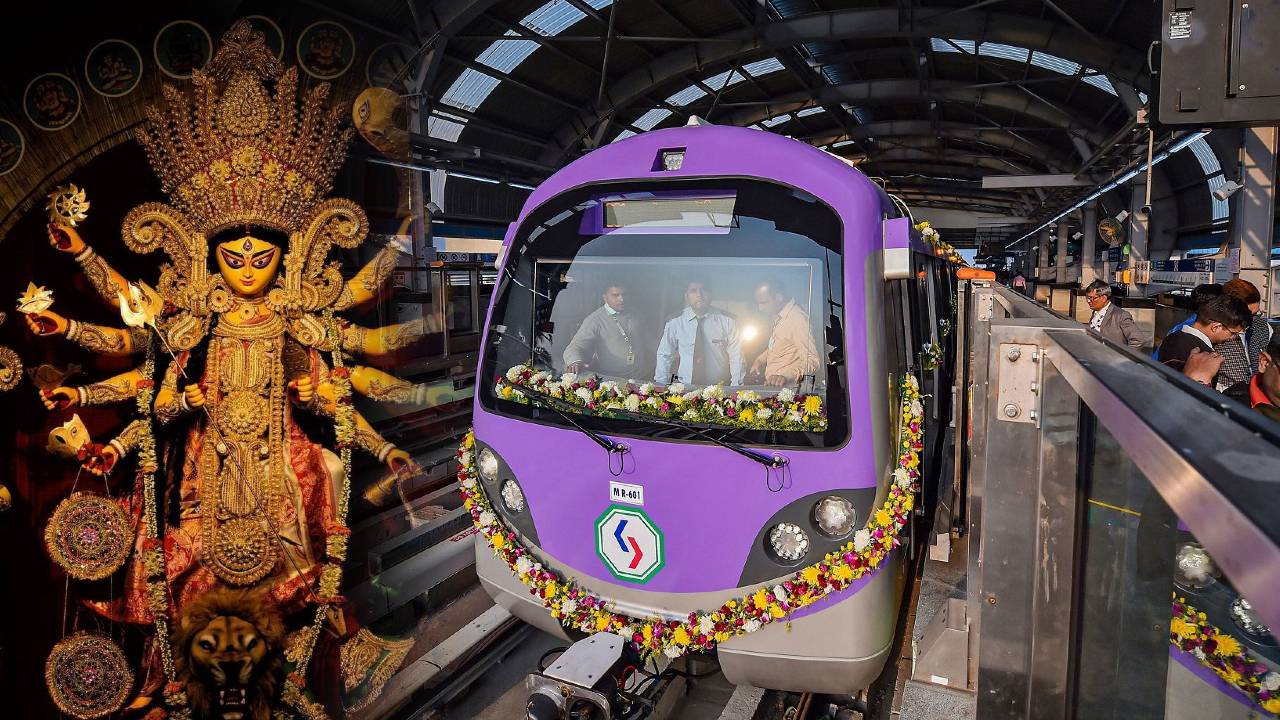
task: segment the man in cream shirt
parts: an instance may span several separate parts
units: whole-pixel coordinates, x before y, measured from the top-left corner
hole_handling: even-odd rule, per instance
[[[765,385],[778,387],[796,383],[806,376],[815,376],[819,370],[820,360],[811,331],[809,317],[787,293],[782,285],[776,280],[768,280],[757,285],[754,292],[754,297],[760,311],[773,320],[773,326],[767,349],[757,357],[752,366],[751,373],[755,375],[763,373]]]

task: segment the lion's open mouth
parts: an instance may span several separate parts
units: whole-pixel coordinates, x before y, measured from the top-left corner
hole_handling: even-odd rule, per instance
[[[223,720],[242,720],[246,717],[247,708],[245,701],[245,690],[241,688],[226,688],[219,691],[219,703]]]

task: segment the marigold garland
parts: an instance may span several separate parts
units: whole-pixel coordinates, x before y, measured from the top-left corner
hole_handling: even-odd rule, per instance
[[[1185,599],[1174,594],[1170,627],[1170,643],[1175,647],[1195,657],[1198,661],[1248,698],[1256,705],[1271,714],[1280,714],[1280,673],[1272,672],[1246,649],[1240,641],[1208,622],[1206,614],[1189,605]]]
[[[733,637],[751,633],[772,622],[779,621],[833,593],[845,590],[856,580],[877,570],[900,543],[899,533],[909,518],[919,486],[923,407],[917,379],[909,375],[900,382],[902,424],[899,437],[899,461],[885,502],[847,544],[777,585],[760,587],[745,597],[729,601],[716,610],[690,613],[684,621],[656,618],[638,619],[613,611],[608,601],[544,567],[537,557],[520,543],[517,535],[502,523],[479,481],[475,461],[475,433],[468,433],[458,453],[460,490],[475,525],[498,557],[503,560],[546,608],[563,626],[588,632],[609,631],[631,638],[641,653],[677,658],[690,651],[708,650]]]
[[[610,416],[611,411],[632,413],[674,420],[740,428],[818,432],[824,431],[828,424],[822,397],[815,394],[800,394],[786,388],[771,396],[763,396],[755,391],[745,390],[729,393],[719,384],[690,391],[680,382],[663,388],[650,383],[621,383],[590,377],[580,381],[577,374],[565,373],[558,380],[549,372],[536,370],[528,365],[516,365],[495,381],[495,393],[503,399],[525,404],[531,401],[513,388],[518,387],[551,397],[573,406],[581,413]]]

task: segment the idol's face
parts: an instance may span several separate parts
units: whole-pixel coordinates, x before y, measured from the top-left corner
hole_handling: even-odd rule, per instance
[[[229,288],[239,296],[256,297],[262,294],[275,277],[282,259],[282,252],[279,247],[249,235],[219,244],[216,249],[216,258],[219,269]]]

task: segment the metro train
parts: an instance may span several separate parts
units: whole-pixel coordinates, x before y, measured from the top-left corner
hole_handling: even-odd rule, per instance
[[[555,173],[533,192],[507,235],[482,343],[473,432],[460,452],[463,493],[478,525],[477,572],[485,591],[521,620],[577,643],[529,679],[529,717],[634,717],[665,663],[690,651],[713,652],[729,682],[774,689],[851,695],[870,686],[889,656],[905,578],[912,516],[937,469],[941,434],[949,418],[954,279],[951,265],[924,242],[903,205],[835,155],[769,132],[704,124],[649,132],[596,149]]]

